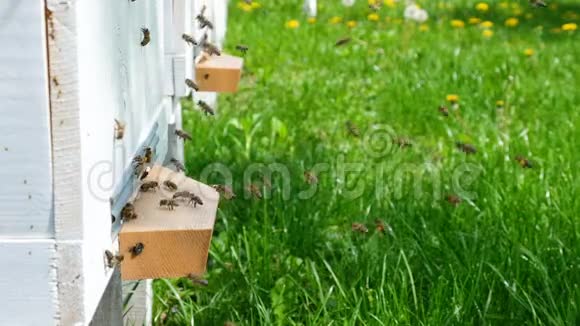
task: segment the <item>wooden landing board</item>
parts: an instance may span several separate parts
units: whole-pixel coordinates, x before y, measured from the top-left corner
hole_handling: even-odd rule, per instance
[[[237,91],[243,65],[243,59],[239,57],[223,54],[219,56],[208,56],[203,53],[196,61],[196,72],[195,74],[197,83],[200,91],[225,92],[235,92]]]
[[[219,198],[219,194],[211,187],[186,177],[183,173],[177,173],[169,169],[159,166],[154,166],[145,181],[157,181],[161,187],[155,191],[140,192],[133,203],[139,218],[124,223],[119,236],[119,253],[125,257],[121,265],[122,280],[148,279],[182,277],[192,274],[200,275],[205,272],[208,254]],[[203,205],[192,206],[183,201],[173,210],[159,206],[159,200],[171,198],[175,192],[167,190],[163,185],[164,180],[170,180],[178,186],[179,191],[186,190],[195,194],[202,199]],[[140,242],[145,246],[142,253],[135,256],[130,249]]]

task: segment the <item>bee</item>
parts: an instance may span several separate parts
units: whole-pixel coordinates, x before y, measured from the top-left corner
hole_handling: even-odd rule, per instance
[[[463,152],[469,155],[470,154],[475,154],[477,151],[474,145],[460,142],[456,142],[456,147]]]
[[[152,159],[153,151],[151,147],[146,147],[144,150],[144,154],[143,156],[145,160],[146,163],[151,163],[152,161]]]
[[[148,28],[142,27],[141,30],[143,34],[143,39],[140,44],[142,45],[140,46],[145,46],[150,43],[151,38],[150,31]]]
[[[177,129],[176,128],[175,133],[177,136],[185,141],[190,140],[191,142],[192,138],[191,135],[188,133],[182,130]]]
[[[247,187],[247,191],[253,196],[257,199],[262,199],[263,197],[262,193],[258,186],[257,185],[252,183]]]
[[[173,210],[176,209],[174,208],[179,206],[176,200],[172,199],[161,199],[159,203],[159,207],[166,207],[170,210]]]
[[[406,138],[402,137],[398,137],[392,140],[393,144],[398,146],[401,148],[413,147],[412,146],[412,144],[410,140]]]
[[[199,28],[201,29],[205,27],[209,27],[207,28],[212,29],[214,28],[213,23],[204,16],[200,15],[199,15],[195,18],[198,20],[199,24]]]
[[[188,44],[192,46],[198,45],[198,44],[194,39],[193,37],[189,35],[184,33],[183,35],[182,33],[182,39]]]
[[[451,195],[449,195],[446,196],[446,201],[454,206],[458,206],[461,202],[461,198],[457,197],[459,196],[449,194]]]
[[[131,247],[129,251],[131,252],[133,258],[139,255],[143,252],[144,248],[144,244],[140,242],[135,245],[136,246]]]
[[[125,221],[127,221],[135,219],[139,216],[136,214],[134,205],[131,203],[126,203],[122,210],[121,211],[121,218]]]
[[[542,0],[529,0],[530,5],[537,8],[540,7],[547,7],[547,3]]]
[[[360,137],[360,131],[358,127],[351,121],[350,120],[346,122],[346,127],[349,134],[355,137]]]
[[[207,80],[208,80],[210,76],[211,75],[207,73],[205,74],[204,75],[204,79]]]
[[[186,170],[184,165],[178,160],[174,158],[171,158],[170,161],[176,168],[177,171],[180,172],[185,172]]]
[[[107,265],[109,268],[113,268],[118,265],[124,260],[124,256],[122,255],[114,255],[111,251],[107,250],[106,249],[105,254],[107,261]]]
[[[360,223],[352,223],[351,228],[353,232],[363,233],[364,234],[368,233],[368,229],[364,224]]]
[[[351,38],[349,37],[339,38],[335,43],[335,46],[340,46],[345,45],[351,41]]]
[[[187,86],[195,91],[199,91],[199,87],[193,80],[189,79],[185,79],[185,83]]]
[[[140,174],[142,174],[141,173],[146,163],[146,158],[139,155],[138,155],[134,157],[132,161],[135,165],[135,169],[134,173],[136,176]]]
[[[221,52],[218,47],[213,44],[208,42],[204,42],[203,44],[203,48],[205,52],[207,52],[210,56],[216,54],[214,55],[220,56],[221,54]]]
[[[525,157],[521,155],[518,155],[514,158],[518,164],[523,168],[532,168],[533,166],[531,162]]]
[[[383,234],[387,232],[392,234],[393,232],[393,231],[390,225],[384,222],[383,220],[379,219],[375,219],[375,225],[376,231]]]
[[[193,273],[188,275],[188,278],[195,284],[203,286],[207,286],[209,282],[205,279],[203,279]]]
[[[174,199],[185,198],[189,198],[191,193],[189,191],[183,190],[185,191],[179,191],[174,194],[172,198]]]
[[[194,208],[198,205],[203,205],[203,202],[200,197],[192,193],[190,193],[189,196],[189,200],[188,204],[191,205],[193,204]]]
[[[116,119],[114,119],[115,123],[115,139],[119,140],[123,138],[124,137],[125,127],[126,125],[120,121]]]
[[[226,185],[219,185],[215,184],[217,185],[212,185],[213,188],[220,193],[228,200],[229,200],[236,197],[236,196],[231,187]]]
[[[150,181],[143,183],[140,187],[140,191],[143,192],[147,192],[152,189],[155,191],[159,186],[157,181]]]
[[[316,184],[318,183],[318,179],[315,173],[311,171],[305,171],[304,174],[304,179],[306,183],[312,185],[312,184]]]
[[[249,49],[249,47],[245,45],[239,44],[234,47],[243,54],[245,55]]]
[[[199,99],[198,104],[203,112],[207,115],[215,115],[215,113],[213,109],[205,102]]]
[[[438,109],[439,113],[444,116],[446,117],[449,116],[449,112],[447,107],[443,106],[439,106]]]
[[[163,183],[164,186],[169,190],[174,192],[178,190],[178,186],[173,182],[169,180],[165,180]]]
[[[140,177],[140,180],[144,180],[149,174],[151,170],[151,167],[149,166],[147,166],[143,171]]]

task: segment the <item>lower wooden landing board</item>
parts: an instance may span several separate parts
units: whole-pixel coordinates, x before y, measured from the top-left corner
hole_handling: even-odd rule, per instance
[[[157,181],[160,188],[146,192],[140,192],[133,203],[139,218],[124,223],[119,235],[119,251],[124,257],[121,267],[122,280],[126,280],[183,277],[192,274],[200,275],[205,272],[207,260],[219,198],[219,194],[211,187],[186,177],[185,175],[157,165],[153,167],[149,175],[144,181]],[[167,189],[162,183],[166,180],[170,180],[178,186],[178,191],[186,190],[195,194],[202,199],[204,205],[198,205],[194,207],[185,201],[178,201],[179,206],[173,210],[159,206],[160,200],[172,198],[174,192]],[[139,243],[143,244],[143,252],[135,256],[130,250]]]

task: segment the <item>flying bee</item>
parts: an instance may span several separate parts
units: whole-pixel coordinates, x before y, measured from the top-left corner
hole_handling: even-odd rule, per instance
[[[238,44],[235,48],[243,54],[245,55],[249,49],[250,48],[246,45]]]
[[[150,31],[148,28],[142,27],[141,30],[143,34],[143,39],[140,44],[142,45],[140,46],[145,46],[150,43],[151,38]]]
[[[188,204],[191,205],[193,204],[194,208],[198,205],[203,205],[203,203],[202,199],[198,196],[192,193],[190,193],[189,196],[189,200]]]
[[[171,163],[175,166],[177,171],[180,172],[185,172],[186,170],[184,165],[178,160],[174,158],[171,158],[170,160],[170,164]]]
[[[449,112],[447,107],[443,106],[439,106],[438,109],[439,113],[444,116],[446,117],[449,116]]]
[[[144,154],[143,156],[145,160],[146,163],[151,163],[152,161],[152,159],[153,151],[151,147],[146,147],[144,150]]]
[[[192,273],[193,274],[188,275],[188,278],[195,284],[203,286],[207,286],[209,282],[205,279],[203,279],[200,277]]]
[[[177,136],[185,141],[190,140],[191,142],[192,138],[191,135],[183,130],[177,129],[176,128],[175,133]]]
[[[547,7],[547,3],[542,0],[529,0],[530,5],[537,8],[540,7]]]
[[[208,42],[204,42],[203,44],[203,48],[205,52],[207,52],[210,56],[213,55],[221,56],[221,52],[218,47],[213,44]]]
[[[140,242],[136,244],[134,244],[136,245],[132,247],[128,250],[131,252],[133,258],[139,255],[143,252],[144,248],[144,244]]]
[[[349,37],[339,38],[335,43],[335,46],[338,47],[344,45],[345,45],[351,41],[351,38]]]
[[[305,171],[304,174],[304,179],[306,183],[312,185],[312,184],[316,184],[318,183],[318,179],[315,173],[311,171]]]
[[[262,193],[258,185],[251,183],[246,189],[251,195],[257,199],[262,199],[263,197]]]
[[[116,119],[114,119],[115,123],[115,139],[119,140],[123,138],[124,136],[125,129],[126,125],[120,121]]]
[[[169,180],[165,180],[163,183],[164,186],[169,190],[174,192],[178,190],[178,186],[173,182]]]
[[[213,29],[214,27],[212,22],[205,17],[203,16],[198,16],[199,26],[200,29],[202,29],[206,27],[210,28],[208,29]]]
[[[139,216],[136,214],[134,205],[131,203],[126,203],[122,210],[121,211],[121,218],[125,221],[127,221],[135,219]]]
[[[151,170],[151,168],[152,167],[149,166],[145,167],[145,168],[141,174],[139,178],[140,180],[144,180],[149,174]]]
[[[529,159],[521,155],[518,155],[514,158],[518,164],[523,168],[532,168],[533,166]]]
[[[219,185],[215,184],[217,185],[212,185],[213,188],[224,196],[225,199],[229,200],[236,197],[236,196],[231,187],[226,185]]]
[[[113,268],[118,265],[124,260],[124,256],[122,255],[114,255],[111,251],[107,250],[106,249],[105,254],[107,261],[107,265],[109,268]]]
[[[368,233],[368,229],[364,224],[360,223],[352,223],[351,228],[353,232],[363,233],[364,234]]]
[[[352,121],[348,120],[347,122],[346,120],[346,127],[349,134],[355,137],[360,137],[360,131],[359,129]]]
[[[393,234],[393,231],[391,226],[380,219],[375,219],[375,227],[377,232],[384,234],[387,232],[391,234]]]
[[[189,35],[184,33],[183,35],[182,33],[182,39],[188,44],[192,46],[198,45],[198,44],[193,37]]]
[[[449,195],[446,196],[446,201],[454,206],[458,206],[461,202],[461,198],[457,197],[459,196],[449,194],[451,195]]]
[[[179,206],[176,200],[172,199],[161,199],[159,203],[159,207],[166,207],[170,210],[173,210],[176,209],[174,208]]]
[[[215,115],[215,113],[213,109],[205,102],[199,99],[198,104],[203,112],[207,115]]]
[[[155,191],[159,186],[157,181],[151,181],[143,183],[140,187],[140,191],[143,192],[147,192],[151,190],[153,190]]]
[[[393,144],[399,146],[399,148],[403,148],[412,147],[412,143],[409,139],[402,137],[396,137],[396,138],[392,140]]]
[[[470,154],[475,154],[477,151],[474,145],[466,143],[458,142],[456,142],[456,147],[463,152],[469,155]]]
[[[197,92],[198,90],[199,92],[199,87],[193,80],[189,79],[185,79],[185,84],[190,88]]]
[[[376,12],[377,10],[378,12],[381,8],[381,5],[379,1],[376,1],[376,2],[369,4],[369,9],[370,9]]]

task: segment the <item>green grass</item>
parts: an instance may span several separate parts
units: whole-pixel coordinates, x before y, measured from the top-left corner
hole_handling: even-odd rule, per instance
[[[580,325],[580,176],[580,90],[580,31],[565,33],[551,30],[569,22],[579,23],[580,6],[570,1],[556,1],[558,8],[536,10],[517,0],[523,10],[518,27],[508,28],[502,23],[514,13],[492,1],[489,13],[476,13],[473,1],[442,1],[452,5],[440,9],[435,1],[422,1],[430,16],[426,33],[413,23],[400,22],[402,7],[380,9],[380,22],[368,22],[366,1],[359,0],[354,8],[345,9],[336,1],[323,1],[316,24],[308,24],[301,11],[301,1],[273,0],[248,13],[231,3],[226,48],[232,53],[237,43],[250,45],[239,93],[220,96],[218,116],[206,118],[185,101],[184,126],[196,139],[185,147],[189,174],[210,183],[224,183],[223,177],[216,173],[206,176],[219,162],[232,173],[237,199],[220,203],[208,264],[208,288],[194,287],[189,279],[155,281],[154,322],[169,325],[222,325],[228,320],[240,325],[408,325],[479,324],[502,325]],[[284,165],[290,173],[290,185],[274,172],[271,195],[258,201],[244,194],[244,173],[257,167],[256,163]],[[481,28],[467,24],[462,30],[450,28],[450,19],[467,19],[472,16],[495,22],[491,39],[483,38]],[[328,170],[320,173],[316,194],[305,200],[303,173],[317,165]],[[375,129],[411,139],[413,147],[401,149],[379,140]],[[460,95],[459,107],[446,118],[437,111],[448,93]],[[478,153],[469,156],[455,148],[456,140],[473,144]],[[348,119],[358,126],[363,137],[350,137],[344,125]],[[533,163],[533,169],[522,169],[513,158],[525,154]],[[376,217],[384,220],[393,232],[378,233],[373,224]],[[367,223],[370,231],[365,235],[350,230],[353,222]],[[337,49],[333,42],[348,34],[354,41]],[[463,201],[456,207],[446,201],[446,194],[457,194]],[[284,26],[289,19],[298,19],[301,27],[291,30]],[[251,179],[267,193],[261,174]],[[343,17],[343,24],[332,25],[327,21],[333,16]],[[344,26],[346,20],[358,21],[354,30]],[[504,109],[496,109],[496,100],[506,101]],[[529,58],[523,53],[528,47],[536,52]],[[342,175],[341,170],[353,167],[359,170]]]

